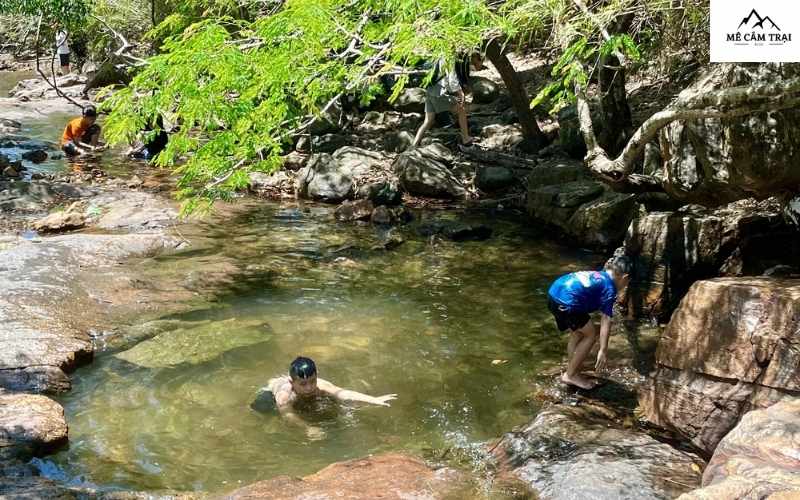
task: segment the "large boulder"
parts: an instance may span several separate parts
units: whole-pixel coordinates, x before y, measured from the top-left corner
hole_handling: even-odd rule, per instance
[[[35,222],[33,228],[42,233],[53,233],[67,231],[82,228],[86,222],[84,215],[80,212],[64,210],[66,211],[55,212]]]
[[[435,143],[430,145],[400,154],[394,162],[393,167],[402,188],[412,195],[447,199],[460,198],[464,196],[465,190],[459,179],[454,175],[448,167],[452,162],[452,154],[442,146]]]
[[[506,189],[512,185],[515,181],[515,177],[513,171],[509,168],[498,166],[486,166],[478,169],[475,181],[476,186],[483,191],[490,192]]]
[[[450,468],[433,469],[418,459],[398,454],[385,454],[363,459],[357,459],[333,464],[316,473],[301,479],[284,476],[256,483],[234,491],[219,498],[234,500],[257,499],[280,500],[301,499],[331,499],[352,500],[371,499],[402,500],[414,498],[425,499],[468,498],[469,485],[464,474]]]
[[[393,104],[393,107],[399,111],[406,113],[423,113],[425,105],[426,93],[425,89],[414,87],[407,87],[401,92]]]
[[[482,104],[487,104],[496,100],[499,95],[499,89],[496,83],[486,78],[477,76],[470,78],[470,86],[472,90],[473,100],[474,102]]]
[[[678,500],[742,500],[758,498],[781,499],[800,499],[800,401],[800,397],[792,400],[779,403],[764,410],[758,410],[747,413],[740,422],[718,445],[703,475],[703,488],[681,496]]]
[[[530,485],[538,494],[537,498],[552,500],[571,500],[582,499],[605,500],[631,498],[672,499],[700,484],[700,459],[689,453],[680,451],[645,434],[614,423],[615,411],[599,403],[585,403],[575,406],[562,404],[553,406],[539,413],[531,423],[505,435],[492,451],[500,462],[500,470],[518,477]]]
[[[301,197],[332,203],[337,203],[352,198],[356,191],[356,184],[360,184],[365,179],[375,173],[386,175],[385,168],[385,159],[381,154],[353,147],[343,147],[332,155],[325,153],[314,155],[310,158],[307,166],[298,171],[295,185],[297,194]]]
[[[529,215],[550,225],[555,226],[568,236],[583,245],[606,250],[622,243],[629,225],[637,213],[638,207],[634,196],[612,192],[603,184],[589,178],[585,167],[576,161],[557,159],[535,166],[528,177],[528,195],[527,206]]]
[[[49,452],[66,443],[67,439],[67,427],[62,407],[53,400],[41,395],[37,395],[18,393],[7,393],[0,390],[0,459],[6,460],[11,459],[25,460],[36,454]]]
[[[659,342],[656,357],[657,367],[648,385],[640,391],[640,405],[648,419],[658,425],[674,429],[699,448],[710,453],[746,412],[769,406],[779,401],[798,397],[800,393],[800,330],[797,319],[800,315],[800,281],[765,277],[719,278],[695,283],[681,302]]]
[[[688,206],[673,212],[653,212],[633,220],[628,229],[624,244],[626,253],[634,257],[635,265],[627,296],[631,312],[638,317],[649,317],[665,322],[691,285],[697,280],[718,276],[757,275],[775,265],[797,263],[800,252],[800,239],[796,230],[781,217],[780,207],[767,202],[758,204],[745,200],[715,209],[707,209],[697,206]]]
[[[749,197],[766,198],[777,193],[800,192],[800,169],[795,168],[800,156],[800,110],[794,107],[786,110],[765,112],[730,118],[711,118],[673,122],[661,131],[660,142],[665,190],[672,196],[686,202],[714,206]],[[710,66],[707,72],[699,76],[696,83],[686,89],[678,96],[678,100],[733,86],[779,85],[800,75],[800,68],[796,65],[772,64],[720,64]]]

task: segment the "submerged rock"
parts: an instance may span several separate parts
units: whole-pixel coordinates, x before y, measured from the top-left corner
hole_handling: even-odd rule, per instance
[[[736,427],[727,434],[717,447],[703,475],[703,488],[681,496],[678,500],[742,500],[755,498],[784,499],[800,498],[800,413],[800,398],[776,404],[766,409],[748,412]]]
[[[28,151],[22,154],[22,158],[26,160],[32,161],[34,163],[40,163],[44,161],[48,158],[46,151],[39,149]]]
[[[345,500],[368,499],[405,500],[413,498],[425,499],[470,498],[465,493],[465,474],[450,468],[431,468],[419,459],[399,454],[384,454],[362,459],[357,459],[333,464],[316,473],[301,479],[282,476],[250,485],[220,497],[231,500],[262,499],[274,500],[307,498],[322,499],[333,498]]]
[[[613,422],[614,412],[603,405],[586,403],[577,406],[555,405],[539,413],[533,422],[504,436],[492,451],[500,462],[502,470],[525,481],[537,492],[538,498],[552,500],[570,500],[579,499],[606,500],[626,498],[671,499],[697,486],[700,481],[700,460],[692,454],[678,450],[636,430],[622,428]]]
[[[370,218],[374,209],[373,203],[369,200],[358,200],[356,201],[345,201],[335,209],[334,216],[337,221],[344,222],[352,222],[358,220],[366,220]]]
[[[480,224],[471,224],[455,221],[434,221],[421,224],[417,229],[418,234],[422,236],[442,235],[454,241],[462,241],[475,240],[480,241],[488,239],[492,236],[492,229],[486,225]]]
[[[640,394],[640,405],[648,419],[656,424],[676,430],[699,448],[710,453],[746,412],[800,397],[800,371],[798,367],[800,336],[797,319],[800,315],[800,282],[766,277],[720,278],[695,283],[681,302],[659,342],[656,355],[657,369],[648,385]]]
[[[477,174],[475,182],[477,187],[482,190],[490,192],[505,189],[514,184],[515,178],[512,170],[504,167],[490,166],[489,167],[479,168]]]

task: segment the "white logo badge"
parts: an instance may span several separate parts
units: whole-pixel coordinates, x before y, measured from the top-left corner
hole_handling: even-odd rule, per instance
[[[712,62],[800,62],[800,2],[795,0],[720,0],[711,0],[710,52]]]

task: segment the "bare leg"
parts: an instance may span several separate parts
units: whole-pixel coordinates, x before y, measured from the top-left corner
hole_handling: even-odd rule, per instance
[[[568,346],[568,360],[572,359],[575,348],[581,338],[581,334],[576,331],[571,331]]]
[[[417,147],[421,140],[423,135],[427,130],[431,128],[435,120],[435,113],[427,112],[426,111],[424,120],[417,132],[414,140],[412,144],[413,147]]]
[[[458,101],[456,105],[454,106],[453,111],[457,116],[462,138],[462,144],[469,144],[472,140],[472,139],[469,133],[465,104],[461,101]]]
[[[580,336],[568,361],[566,373],[562,377],[563,382],[585,389],[591,389],[594,385],[591,381],[579,372],[582,365],[596,341],[597,337],[594,325],[592,321],[588,321],[586,325],[579,330],[572,333]]]

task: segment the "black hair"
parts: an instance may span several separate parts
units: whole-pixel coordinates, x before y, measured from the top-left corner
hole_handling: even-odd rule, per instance
[[[82,113],[84,117],[95,117],[97,116],[97,112],[95,107],[90,105],[84,108]]]
[[[615,254],[605,263],[604,270],[611,270],[615,275],[622,276],[631,273],[632,267],[632,260],[627,256],[623,254]]]
[[[314,361],[309,358],[303,357],[298,357],[291,363],[289,373],[292,379],[301,378],[309,378],[317,374],[317,369]]]

